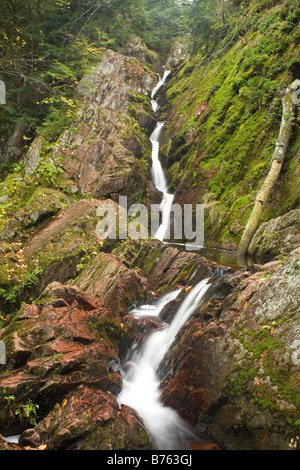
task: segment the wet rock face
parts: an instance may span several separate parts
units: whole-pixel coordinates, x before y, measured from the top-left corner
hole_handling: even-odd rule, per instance
[[[55,144],[53,149],[48,156],[53,162],[59,161],[63,169],[62,179],[63,185],[83,194],[91,193],[99,199],[109,197],[115,199],[118,194],[134,194],[133,187],[137,193],[143,186],[146,193],[148,175],[139,159],[150,159],[151,149],[148,140],[149,129],[153,127],[155,119],[151,107],[150,93],[156,82],[156,76],[144,63],[133,57],[123,55],[114,51],[108,50],[103,55],[101,62],[89,73],[80,82],[77,89],[77,97],[80,103],[76,120],[70,128],[64,131]],[[25,173],[29,175],[38,167],[44,144],[39,136],[32,145],[26,157]],[[145,184],[141,185],[141,177]]]
[[[181,251],[176,248],[163,244],[155,240],[129,240],[114,250],[114,255],[120,258],[124,264],[138,271],[140,269],[144,276],[147,280],[150,291],[154,291],[158,294],[171,290],[179,286],[185,285],[189,280],[195,270],[197,269],[199,280],[206,278],[217,269],[218,265],[193,252]]]
[[[1,336],[6,345],[7,351],[7,364],[1,367],[5,369],[1,375],[0,382],[0,389],[5,390],[5,394],[1,393],[1,411],[0,424],[2,428],[15,423],[18,418],[14,412],[29,401],[39,404],[41,414],[47,413],[55,403],[58,396],[63,396],[70,390],[81,384],[92,386],[117,393],[121,385],[121,380],[119,376],[113,369],[113,364],[119,363],[119,354],[118,347],[122,337],[126,334],[118,317],[99,305],[95,300],[75,287],[55,285],[47,291],[50,299],[45,301],[43,306],[29,305],[23,307]],[[6,396],[14,396],[15,400],[9,406]]]
[[[119,407],[114,395],[105,392],[80,385],[77,389],[69,393],[61,404],[57,404],[54,410],[33,429],[26,430],[22,435],[20,441],[24,445],[35,448],[44,445],[49,449],[80,450],[141,450],[150,448],[149,438],[139,417],[133,410],[126,406]]]
[[[209,302],[198,309],[179,335],[165,359],[160,371],[162,378],[162,394],[165,404],[174,407],[186,419],[200,429],[210,433],[223,446],[234,449],[290,449],[290,442],[296,442],[299,431],[297,423],[297,395],[299,388],[299,322],[297,315],[300,306],[298,297],[300,256],[299,249],[294,251],[286,262],[269,263],[260,267],[254,274],[243,272],[225,277],[224,282],[228,284],[225,290],[216,289]]]
[[[38,305],[24,304],[8,327],[1,331],[1,340],[5,341],[7,352],[7,363],[1,367],[0,386],[0,432],[6,434],[12,427],[22,433],[20,449],[25,445],[32,447],[46,446],[50,449],[140,449],[149,448],[149,438],[140,419],[134,411],[126,406],[120,409],[115,396],[121,391],[122,381],[117,367],[121,356],[131,343],[150,328],[157,327],[143,322],[139,325],[133,317],[119,315],[102,306],[97,299],[84,292],[77,287],[54,282],[47,287],[43,294],[43,299]],[[12,448],[12,444],[0,443],[3,448]]]

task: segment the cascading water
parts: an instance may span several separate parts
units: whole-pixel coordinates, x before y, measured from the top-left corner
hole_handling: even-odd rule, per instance
[[[165,71],[163,76],[162,78],[157,74],[159,76],[159,80],[157,84],[153,90],[151,94],[152,103],[152,107],[155,113],[159,109],[159,105],[158,104],[154,99],[155,96],[159,89],[165,84],[167,79],[171,72],[168,70],[166,71]]]
[[[158,240],[163,241],[169,227],[170,215],[171,207],[173,202],[174,196],[168,192],[168,186],[162,166],[159,159],[159,140],[162,129],[165,123],[163,122],[158,122],[153,132],[150,137],[150,141],[152,145],[152,175],[153,181],[158,190],[164,194],[160,206],[160,210],[162,214],[162,221],[155,235]],[[154,98],[159,89],[165,84],[170,72],[171,71],[165,71],[162,79],[159,80],[151,95],[152,101],[152,108],[156,113],[159,108],[159,104],[154,100]]]
[[[119,405],[124,404],[136,410],[141,417],[149,433],[152,437],[156,448],[162,450],[178,450],[187,448],[189,442],[195,438],[192,432],[175,411],[163,405],[160,400],[159,380],[157,374],[157,370],[166,353],[183,325],[201,303],[210,285],[206,278],[192,288],[182,303],[170,325],[151,334],[140,351],[135,351],[131,359],[126,363],[121,371],[123,382],[123,388],[118,397]],[[174,292],[163,297],[155,308],[160,311],[169,302],[177,297],[181,290],[179,289]],[[136,316],[140,315],[138,308],[134,312]],[[144,309],[140,308],[143,317]]]
[[[163,241],[169,227],[170,215],[171,207],[173,202],[174,196],[168,192],[168,188],[167,183],[163,169],[161,164],[159,160],[159,139],[164,123],[162,122],[158,122],[156,127],[150,137],[150,140],[152,144],[152,175],[153,181],[158,190],[163,193],[163,197],[160,205],[160,209],[162,214],[162,221],[155,235],[158,240]]]
[[[181,288],[173,292],[171,292],[167,294],[154,305],[144,305],[136,309],[133,309],[129,312],[136,317],[159,317],[160,313],[167,304],[176,298],[181,291],[182,290]]]
[[[118,397],[119,405],[124,404],[136,410],[141,417],[153,440],[156,448],[162,450],[173,450],[188,449],[190,441],[197,441],[196,437],[188,426],[178,415],[175,411],[168,407],[163,406],[160,400],[159,379],[157,375],[158,368],[164,357],[183,325],[201,303],[210,285],[207,279],[200,282],[192,288],[182,303],[170,325],[166,326],[151,334],[141,349],[137,349],[132,353],[132,357],[126,362],[121,371],[123,382],[123,388]],[[159,139],[164,123],[159,121],[150,138],[152,145],[152,175],[154,184],[163,194],[160,209],[162,213],[162,222],[155,236],[159,240],[163,241],[169,225],[170,211],[174,196],[168,193],[167,182],[159,158]],[[129,313],[138,317],[158,317],[163,308],[178,296],[181,290],[179,289],[166,295],[155,305],[145,305],[133,310]],[[157,112],[158,104],[153,99],[159,89],[165,82],[170,72],[166,71],[151,94],[153,110]]]

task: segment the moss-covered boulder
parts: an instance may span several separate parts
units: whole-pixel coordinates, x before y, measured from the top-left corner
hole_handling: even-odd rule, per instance
[[[259,256],[266,255],[272,257],[280,255],[285,256],[296,248],[300,243],[300,209],[295,209],[282,216],[276,218],[262,224],[256,232],[252,240],[248,250],[249,254]]]
[[[38,187],[23,208],[15,213],[13,218],[10,219],[3,228],[0,235],[1,240],[11,241],[9,240],[23,241],[29,238],[29,229],[37,226],[47,219],[55,215],[65,207],[71,203],[71,199],[67,196],[59,191],[49,188]]]

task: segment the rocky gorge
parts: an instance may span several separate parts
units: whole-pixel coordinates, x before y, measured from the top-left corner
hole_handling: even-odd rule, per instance
[[[234,194],[225,180],[219,200],[218,176],[234,159],[234,149],[239,156],[245,151],[250,121],[255,127],[253,115],[243,121],[245,142],[233,135],[232,150],[227,140],[235,133],[227,123],[224,132],[221,116],[218,130],[209,122],[213,114],[229,113],[231,125],[235,128],[241,115],[241,103],[234,94],[229,98],[225,90],[233,55],[242,55],[243,39],[224,52],[222,77],[216,61],[208,65],[218,77],[218,88],[208,90],[205,75],[207,64],[199,65],[189,57],[185,44],[177,43],[165,64],[137,38],[132,38],[131,43],[118,51],[106,49],[98,65],[83,77],[76,89],[76,107],[72,124],[52,143],[43,135],[36,136],[25,155],[22,168],[6,177],[1,183],[0,253],[1,339],[6,349],[6,361],[0,367],[0,450],[144,450],[155,449],[155,440],[136,410],[117,401],[123,386],[122,370],[133,346],[140,348],[149,336],[171,324],[179,307],[198,283],[207,278],[210,287],[201,303],[197,304],[161,361],[157,371],[162,404],[174,410],[194,434],[187,448],[237,450],[293,450],[300,446],[299,396],[300,338],[299,310],[300,260],[299,202],[296,188],[299,181],[299,130],[295,129],[287,167],[276,187],[261,224],[251,242],[248,260],[236,258],[237,243],[253,200],[254,189],[263,179],[265,161],[245,163],[250,173],[260,175],[245,197],[250,174],[241,169],[243,159],[233,167],[240,179]],[[120,212],[119,197],[126,196],[129,204],[141,203],[148,207],[161,201],[162,194],[153,184],[151,172],[151,144],[149,139],[158,119],[166,123],[161,139],[162,162],[177,204],[204,203],[207,245],[216,250],[216,256],[207,257],[203,251],[182,249],[173,238],[167,243],[152,238],[119,240],[101,239],[97,236],[97,209],[104,200]],[[158,317],[136,317],[132,312],[133,307],[156,304],[159,298],[180,288],[180,294],[165,306]],[[157,98],[160,107],[158,115],[151,107],[151,93],[164,70],[171,70],[170,76]],[[217,143],[226,157],[220,166],[208,153]],[[234,263],[222,263],[222,250],[230,250]],[[288,201],[283,208],[280,203],[290,181]],[[214,141],[205,141],[210,130],[216,133]],[[19,435],[17,442],[10,442],[9,436]],[[262,133],[271,125],[268,118]],[[271,110],[261,109],[265,118]],[[258,140],[250,144],[258,149]],[[265,143],[261,154],[267,152]]]

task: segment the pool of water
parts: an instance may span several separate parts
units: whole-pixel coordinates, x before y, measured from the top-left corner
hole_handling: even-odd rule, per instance
[[[180,243],[170,243],[169,241],[168,245],[173,246],[179,249],[185,250],[192,251],[204,257],[210,261],[215,262],[221,265],[225,266],[230,267],[235,270],[240,269],[246,269],[254,264],[263,264],[269,260],[248,256],[238,257],[236,252],[234,251],[211,247],[207,247],[191,248],[187,245]]]

